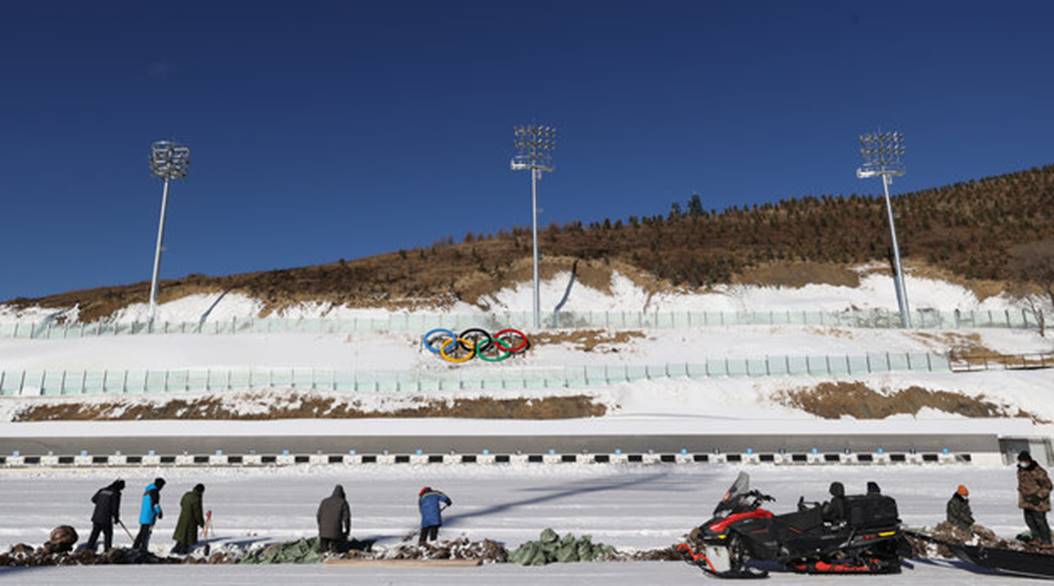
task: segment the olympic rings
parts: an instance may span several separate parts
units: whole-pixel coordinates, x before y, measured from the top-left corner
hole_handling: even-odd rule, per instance
[[[465,363],[477,357],[486,362],[501,362],[513,356],[521,354],[529,348],[530,342],[526,335],[520,330],[508,328],[499,331],[493,335],[480,328],[470,328],[457,334],[451,330],[443,328],[435,328],[422,335],[422,346],[445,361],[454,364]]]

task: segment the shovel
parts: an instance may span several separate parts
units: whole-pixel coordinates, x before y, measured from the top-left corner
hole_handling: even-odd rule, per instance
[[[135,539],[134,538],[123,522],[124,521],[118,521],[118,523],[122,528],[131,541],[134,543]]]
[[[205,523],[203,529],[202,535],[203,535],[202,539],[207,541],[212,522],[212,511],[210,510],[206,512]],[[203,547],[204,554],[206,557],[210,555],[211,549],[211,544],[207,543]]]

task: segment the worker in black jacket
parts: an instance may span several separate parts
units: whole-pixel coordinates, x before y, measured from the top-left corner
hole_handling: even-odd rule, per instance
[[[847,507],[847,502],[844,485],[840,482],[832,482],[829,488],[829,492],[831,496],[831,500],[823,504],[821,511],[823,520],[833,525],[837,525],[846,521]]]
[[[91,500],[95,504],[92,519],[93,527],[86,547],[94,552],[97,548],[98,536],[102,533],[104,540],[104,551],[109,551],[112,547],[114,523],[120,523],[120,515],[121,495],[125,485],[125,480],[119,479],[109,485],[97,491]]]
[[[341,485],[336,485],[331,496],[322,500],[318,509],[316,518],[318,523],[320,543],[320,549],[321,553],[346,551],[347,542],[351,527],[350,507],[347,501],[344,489]]]

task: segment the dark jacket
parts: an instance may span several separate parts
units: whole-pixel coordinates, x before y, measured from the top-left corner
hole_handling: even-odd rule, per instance
[[[946,508],[946,518],[947,522],[955,526],[964,530],[969,531],[975,522],[973,517],[969,500],[958,493],[955,493],[948,502]]]
[[[1049,512],[1051,508],[1050,496],[1052,487],[1051,481],[1046,471],[1033,460],[1026,468],[1019,467],[1017,473],[1018,480],[1019,508],[1027,510],[1042,512]]]
[[[449,507],[452,503],[451,499],[442,492],[435,490],[430,490],[423,493],[419,496],[419,508],[421,516],[421,527],[442,526],[442,520],[440,503],[444,503]]]
[[[92,522],[96,524],[105,525],[111,525],[120,521],[121,492],[126,484],[122,481],[117,481],[97,491],[91,500],[95,505],[92,517]]]
[[[317,517],[320,538],[342,540],[347,538],[351,528],[350,507],[346,499],[344,488],[337,484],[331,496],[322,500],[318,508]]]
[[[194,545],[198,539],[198,528],[204,526],[202,494],[196,490],[190,490],[183,495],[180,502],[180,515],[172,538],[181,545]]]
[[[846,520],[846,500],[844,486],[841,482],[834,482],[830,485],[829,492],[832,496],[831,500],[823,504],[821,511],[823,520],[835,524],[840,523]]]

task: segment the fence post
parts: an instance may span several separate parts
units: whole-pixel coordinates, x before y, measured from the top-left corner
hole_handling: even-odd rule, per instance
[[[0,371],[0,396],[2,396],[3,392],[3,387],[6,376],[6,371]]]
[[[769,355],[765,354],[765,368],[766,376],[770,376],[771,374],[771,370],[770,366]]]
[[[927,370],[932,373],[933,371],[932,361],[932,357],[930,353],[928,351],[926,355],[927,366]]]
[[[337,391],[336,373],[336,369],[331,369],[331,387],[333,392]]]
[[[228,368],[227,372],[226,381],[226,390],[231,392],[232,388],[232,373],[231,369]]]
[[[60,395],[65,395],[65,384],[67,372],[64,368],[61,372],[60,385]]]
[[[104,394],[106,391],[106,389],[108,377],[108,370],[104,369],[103,373],[102,382],[102,386],[101,390]]]
[[[846,361],[846,366],[847,374],[852,375],[852,370],[850,357],[847,353],[845,357]]]
[[[206,368],[206,372],[205,391],[208,392],[212,389],[210,387],[211,379],[211,368]]]
[[[148,391],[149,381],[149,370],[146,370],[144,376],[142,391],[144,394]]]
[[[828,376],[832,374],[831,367],[830,359],[830,355],[825,355],[825,363],[826,371]],[[823,315],[822,312],[821,315]]]
[[[26,372],[24,369],[21,373],[20,381],[19,386],[19,395],[23,394],[25,380],[26,376]]]
[[[789,354],[784,356],[785,366],[785,375],[789,375],[791,374],[790,367],[790,358]]]
[[[811,363],[809,355],[805,355],[806,363],[806,373],[807,375],[811,375]]]
[[[886,351],[885,356],[886,360],[887,372],[891,372],[892,371],[891,364],[890,353]]]
[[[82,369],[81,385],[81,389],[80,394],[83,394],[82,395],[86,393],[85,386],[86,388],[86,381],[87,369],[83,370]],[[0,383],[0,387],[2,387],[2,383]]]
[[[1011,322],[1010,313],[1009,309],[1005,309],[1005,314],[1007,326],[1008,329],[1012,327]]]
[[[909,372],[912,371],[912,367],[911,354],[910,352],[905,352],[906,359],[907,365],[907,369]]]
[[[870,353],[866,352],[865,353],[865,358],[867,373],[870,374],[872,373],[871,362],[870,357]]]

